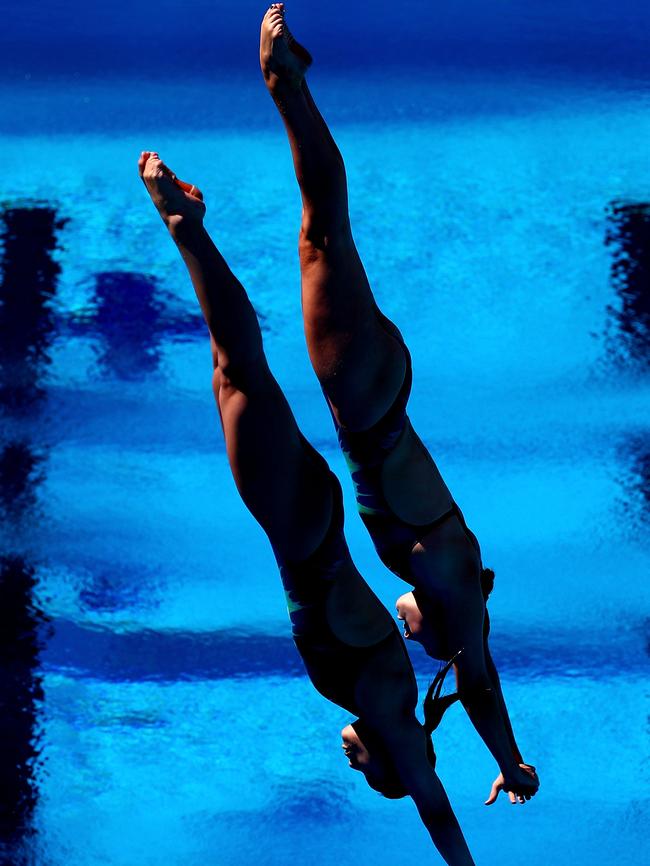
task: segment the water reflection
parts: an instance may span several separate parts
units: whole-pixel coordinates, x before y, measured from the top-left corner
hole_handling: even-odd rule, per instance
[[[152,278],[136,273],[106,273],[95,275],[94,305],[96,309],[95,326],[103,338],[103,348],[99,363],[119,378],[131,378],[143,376],[155,370],[158,362],[157,350],[159,339],[158,333],[162,316],[162,305],[154,298],[155,283]]]
[[[613,286],[620,302],[620,308],[610,311],[619,329],[625,357],[641,364],[643,369],[647,369],[648,358],[650,354],[650,203],[615,202],[608,207],[608,223],[606,244],[612,247],[613,257],[611,275]]]
[[[0,235],[4,248],[0,289],[0,341],[3,349],[0,358],[0,404],[13,411],[26,409],[34,405],[43,395],[43,378],[50,360],[49,350],[53,337],[53,318],[50,303],[56,292],[56,283],[60,268],[51,256],[56,244],[56,233],[64,223],[51,207],[23,207],[7,209],[3,214]]]
[[[642,502],[643,512],[647,520],[650,519],[650,433],[647,432],[634,438],[631,450],[633,457],[633,468],[637,483],[637,488]]]
[[[104,372],[124,380],[142,379],[158,369],[161,343],[167,338],[178,337],[205,339],[206,331],[201,315],[176,313],[170,308],[172,300],[159,291],[154,276],[128,271],[96,273],[91,305],[67,321],[67,331],[74,335],[91,336],[99,339],[99,363]]]
[[[617,330],[616,338],[610,345],[610,351],[614,358],[644,372],[648,370],[650,355],[650,203],[613,201],[609,206],[606,244],[612,248],[611,281],[619,301],[618,309],[609,308]],[[619,450],[625,470],[622,482],[631,506],[647,522],[650,518],[650,434],[645,430],[626,436]]]
[[[45,670],[72,672],[76,678],[90,678],[104,682],[157,682],[166,683],[197,680],[215,680],[254,677],[295,677],[304,675],[304,668],[291,639],[285,636],[227,631],[198,632],[141,630],[119,633],[108,628],[86,627],[72,621],[60,619],[55,622],[55,627],[43,657]]]
[[[3,244],[2,279],[0,283],[0,411],[4,417],[3,439],[0,443],[0,511],[4,528],[16,529],[26,524],[36,501],[37,490],[44,476],[45,450],[32,445],[32,431],[26,428],[36,419],[45,393],[44,384],[54,332],[54,320],[50,302],[55,296],[59,267],[52,256],[56,243],[56,233],[63,224],[52,207],[12,207],[2,213],[0,234]],[[11,536],[4,539],[5,554],[0,560],[0,705],[1,719],[0,772],[0,842],[14,846],[32,832],[32,818],[37,798],[35,775],[39,751],[38,716],[42,692],[39,658],[43,643],[43,628],[46,618],[34,601],[35,569],[21,554],[8,552],[15,542]]]
[[[31,832],[31,822],[37,799],[35,768],[39,752],[38,723],[38,704],[43,697],[39,665],[39,655],[43,641],[43,627],[47,619],[33,602],[33,591],[36,579],[33,568],[20,557],[5,557],[0,559],[0,662],[2,669],[0,680],[1,735],[0,751],[0,842],[7,844],[17,843]]]
[[[42,468],[43,458],[35,453],[28,441],[16,441],[8,443],[0,452],[0,514],[7,518],[21,519],[27,510],[31,509],[34,505],[36,500],[36,489],[42,478]]]
[[[107,566],[100,562],[94,562],[85,580],[80,580],[78,594],[78,603],[81,610],[102,613],[113,613],[137,606],[145,607],[147,603],[151,604],[151,586],[155,584],[155,576],[147,573],[145,566],[139,566],[136,575],[132,566],[125,566],[116,561]]]
[[[643,431],[628,436],[623,440],[619,449],[622,463],[626,468],[622,481],[626,496],[627,508],[634,513],[636,519],[640,518],[643,523],[650,523],[650,431]]]
[[[42,656],[45,671],[61,672],[76,679],[87,678],[105,683],[136,682],[172,683],[182,681],[212,681],[247,678],[304,677],[304,668],[291,639],[286,635],[228,629],[208,632],[144,629],[122,632],[94,625],[88,626],[69,620],[57,619]],[[493,636],[493,654],[499,658],[499,670],[511,680],[527,682],[552,678],[580,678],[600,681],[620,677],[622,669],[630,680],[645,676],[647,663],[638,653],[638,634],[646,625],[640,620],[627,623],[625,632],[616,632],[616,638],[604,653],[600,636],[587,629],[578,632],[575,627],[532,635],[524,627]],[[431,660],[417,647],[411,647],[411,658],[416,675],[424,682],[428,682],[433,674]]]

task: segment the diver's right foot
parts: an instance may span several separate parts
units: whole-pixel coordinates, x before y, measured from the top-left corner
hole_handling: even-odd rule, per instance
[[[143,151],[138,161],[138,168],[140,176],[164,222],[169,228],[173,228],[182,221],[201,223],[206,211],[202,193],[196,186],[181,181],[162,161],[156,152]]]
[[[271,91],[281,82],[287,83],[294,89],[300,89],[306,71],[312,63],[312,58],[308,51],[294,39],[285,22],[283,3],[275,3],[268,9],[262,21],[260,39],[260,64],[267,85]]]

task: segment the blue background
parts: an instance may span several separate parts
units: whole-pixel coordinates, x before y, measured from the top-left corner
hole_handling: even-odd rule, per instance
[[[210,391],[210,353],[188,279],[136,176],[139,151],[156,148],[180,176],[202,186],[208,205],[207,225],[259,311],[270,361],[304,431],[345,483],[348,538],[358,567],[391,610],[403,587],[379,563],[354,511],[351,487],[303,346],[296,251],[299,205],[288,147],[257,67],[259,4],[245,3],[4,4],[0,46],[0,200],[9,227],[16,207],[29,209],[27,225],[4,235],[0,317],[0,515],[4,736],[2,770],[9,811],[0,824],[4,862],[15,864],[284,864],[298,858],[323,866],[436,856],[411,803],[383,801],[346,767],[337,734],[348,718],[310,688],[291,643],[281,587],[266,539],[242,506],[232,483]],[[309,81],[347,161],[354,233],[378,301],[406,335],[416,364],[411,413],[497,573],[491,608],[494,650],[522,752],[540,771],[541,793],[526,807],[482,806],[497,768],[457,706],[435,737],[440,771],[477,862],[637,864],[648,821],[647,687],[649,474],[648,391],[648,286],[633,265],[643,249],[627,244],[621,206],[650,202],[649,8],[644,2],[405,2],[391,6],[360,2],[342,7],[295,1],[288,8],[292,29],[315,54]],[[61,221],[52,251],[32,226],[36,208]],[[410,651],[423,688],[434,672],[417,646]]]

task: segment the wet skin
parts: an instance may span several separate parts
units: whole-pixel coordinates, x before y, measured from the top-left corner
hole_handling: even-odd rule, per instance
[[[275,4],[265,15],[261,27],[260,58],[264,79],[286,127],[302,200],[302,215],[299,250],[301,268],[303,320],[311,362],[338,423],[352,431],[368,429],[386,413],[402,385],[406,364],[403,349],[387,328],[374,299],[351,233],[347,201],[347,185],[343,160],[303,78],[306,68],[292,53],[284,19],[284,4]],[[457,666],[464,708],[506,777],[504,784],[523,796],[534,793],[539,783],[516,762],[521,760],[507,720],[501,692],[488,672],[483,635],[485,608],[480,581],[480,552],[456,514],[432,528],[413,548],[409,561],[413,582],[426,596],[425,616],[430,617],[429,609],[443,606],[444,629],[435,628],[427,637],[427,651],[435,657],[449,658],[462,646],[465,651]],[[403,509],[411,503],[407,491],[392,490]],[[409,633],[416,624],[409,622]]]

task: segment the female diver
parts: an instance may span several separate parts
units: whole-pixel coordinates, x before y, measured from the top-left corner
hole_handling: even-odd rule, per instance
[[[508,791],[512,802],[523,802],[535,794],[540,784],[533,767],[524,763],[515,742],[496,671],[487,648],[486,605],[482,583],[490,573],[483,570],[478,542],[468,527],[430,455],[410,424],[406,411],[412,378],[409,352],[397,327],[381,313],[376,303],[352,237],[348,209],[346,174],[342,157],[306,85],[305,74],[312,61],[309,52],[294,39],[285,22],[283,3],[271,5],[261,22],[260,59],[264,80],[285,124],[302,199],[302,220],[299,241],[304,326],[310,359],[328,403],[355,486],[358,509],[382,560],[392,571],[416,589],[399,599],[398,608],[408,636],[419,636],[430,656],[445,660],[454,659],[460,701],[501,770],[487,802],[493,802],[500,789]]]
[[[360,717],[344,734],[344,747],[352,765],[363,772],[370,786],[391,796],[410,795],[433,841],[447,864],[470,866],[474,863],[437,773],[429,738],[416,718],[417,686],[406,648],[395,622],[354,567],[343,534],[343,512],[340,486],[324,460],[301,435],[286,401],[267,364],[257,317],[247,296],[202,226],[205,208],[200,190],[177,179],[153,152],[143,152],[139,161],[139,172],[187,267],[210,333],[214,367],[213,386],[233,475],[243,501],[267,534],[278,562],[287,597],[294,639],[313,684],[324,696]]]

